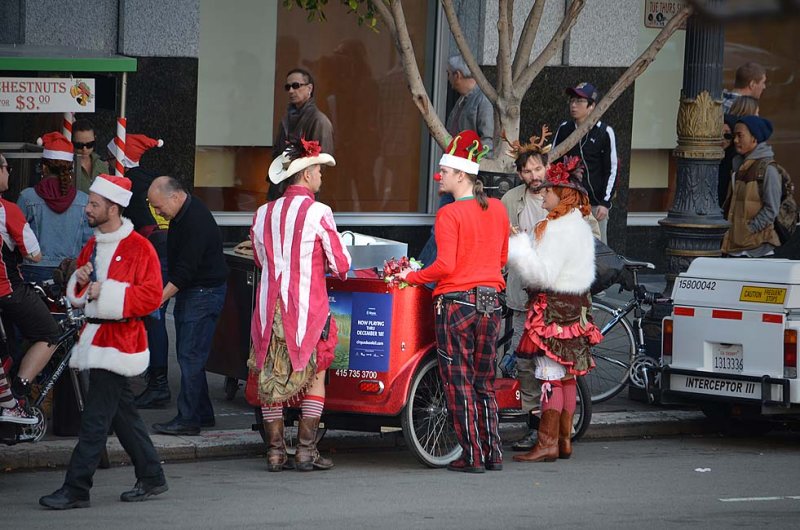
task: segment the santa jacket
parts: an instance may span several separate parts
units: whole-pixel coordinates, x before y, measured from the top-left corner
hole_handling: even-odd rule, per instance
[[[535,241],[533,234],[522,233],[511,237],[509,245],[508,263],[520,276],[525,287],[559,293],[581,294],[589,290],[595,278],[595,270],[594,239],[591,228],[576,208],[557,219],[549,220],[540,240]]]
[[[145,327],[141,318],[147,316],[160,306],[162,294],[162,282],[158,257],[152,245],[143,237],[134,231],[130,220],[123,218],[123,225],[115,232],[105,233],[95,230],[95,234],[83,248],[76,263],[80,268],[91,259],[95,245],[97,249],[93,264],[97,280],[101,285],[99,298],[88,301],[88,286],[78,289],[76,274],[71,275],[67,288],[67,296],[74,307],[82,307],[87,318],[121,322],[86,323],[73,353],[70,362],[70,367],[80,369],[102,369],[126,376],[139,375],[149,366],[149,352]]]
[[[324,328],[329,309],[325,275],[326,271],[344,280],[351,264],[351,258],[338,232],[330,207],[314,200],[312,192],[301,186],[288,186],[281,198],[260,207],[254,217],[251,233],[256,264],[263,269],[256,297],[256,302],[251,324],[251,336],[256,356],[256,367],[259,371],[263,366],[271,336],[275,305],[280,294],[282,316],[288,352],[294,370],[302,370],[307,364]]]

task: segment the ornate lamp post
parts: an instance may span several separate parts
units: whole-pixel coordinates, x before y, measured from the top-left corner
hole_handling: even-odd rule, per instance
[[[722,110],[721,106],[724,30],[721,23],[692,14],[687,23],[682,93],[677,119],[678,145],[674,152],[677,159],[676,191],[673,204],[666,218],[659,221],[668,236],[666,252],[667,262],[667,288],[665,293],[669,294],[676,276],[687,269],[693,259],[700,256],[721,257],[721,241],[728,227],[720,209],[717,195],[718,167],[723,155],[721,144]],[[713,5],[721,0],[710,0]]]

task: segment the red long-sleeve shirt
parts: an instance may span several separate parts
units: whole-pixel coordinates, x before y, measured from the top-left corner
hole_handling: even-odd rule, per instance
[[[418,284],[438,282],[433,295],[469,290],[479,285],[493,287],[500,291],[506,286],[501,271],[507,260],[510,226],[505,207],[496,199],[489,199],[489,207],[484,211],[474,198],[466,198],[444,206],[437,214],[434,229],[437,248],[437,258],[433,264],[420,271],[410,273],[405,280],[410,283]]]

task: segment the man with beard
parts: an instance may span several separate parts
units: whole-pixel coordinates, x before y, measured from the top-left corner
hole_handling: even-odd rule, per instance
[[[91,186],[86,212],[89,224],[96,230],[78,257],[77,266],[67,285],[67,295],[73,306],[83,308],[87,321],[70,361],[70,367],[89,371],[89,389],[81,419],[78,443],[73,452],[63,486],[52,494],[39,498],[40,505],[53,509],[83,508],[89,506],[94,473],[111,426],[133,462],[137,481],[133,489],[122,493],[120,499],[124,502],[140,501],[167,491],[168,487],[158,455],[135,405],[128,378],[142,373],[148,367],[149,357],[146,332],[142,319],[160,306],[162,292],[159,260],[151,244],[134,230],[131,221],[120,215],[131,199],[131,181],[123,177],[100,175]]]

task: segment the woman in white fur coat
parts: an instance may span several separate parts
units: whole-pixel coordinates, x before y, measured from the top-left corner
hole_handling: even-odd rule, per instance
[[[517,351],[534,355],[536,378],[543,381],[542,411],[537,444],[526,454],[515,456],[513,460],[525,462],[551,462],[559,458],[569,458],[572,452],[571,435],[573,417],[576,406],[577,388],[576,376],[584,375],[594,367],[589,348],[603,338],[591,319],[590,287],[595,277],[594,239],[591,228],[584,218],[591,212],[587,194],[581,183],[579,161],[576,157],[549,167],[547,171],[548,180],[540,186],[544,191],[544,207],[548,212],[547,218],[536,225],[533,235],[519,234],[512,236],[509,246],[508,264],[521,278],[530,296],[524,333]]]

